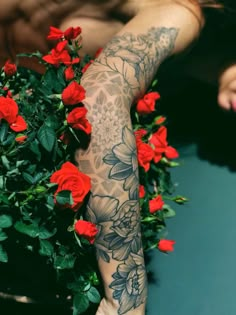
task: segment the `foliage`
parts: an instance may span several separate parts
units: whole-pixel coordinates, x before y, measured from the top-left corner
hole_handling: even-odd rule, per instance
[[[74,149],[85,139],[89,138],[91,127],[86,118],[86,110],[83,106],[84,91],[80,84],[81,75],[91,63],[91,58],[79,59],[80,40],[73,40],[80,33],[79,28],[69,28],[76,33],[59,34],[63,38],[49,54],[44,56],[39,52],[28,55],[37,59],[47,69],[43,74],[37,73],[30,69],[16,67],[9,60],[1,70],[0,113],[0,263],[8,263],[8,248],[14,244],[45,257],[45,263],[49,263],[65,286],[73,295],[74,315],[83,313],[91,303],[100,303],[100,285],[97,273],[92,243],[96,234],[96,227],[91,227],[89,235],[83,234],[79,225],[81,221],[85,224],[84,213],[90,187],[89,179],[78,173],[72,166]],[[173,193],[169,168],[178,165],[170,159],[177,157],[176,151],[168,145],[166,138],[165,119],[158,114],[157,94],[154,94],[154,107],[149,111],[140,109],[141,103],[132,109],[133,125],[136,133],[140,172],[140,197],[144,247],[147,249],[157,247],[166,225],[164,220],[174,215],[174,210],[162,200],[170,199],[182,204],[186,199],[180,196],[169,197]],[[65,186],[65,181],[59,182],[64,169],[74,178],[82,181],[84,203],[77,199],[77,192],[73,190],[73,183]],[[157,86],[155,81],[148,92],[155,91]],[[149,149],[149,158],[144,157]],[[147,97],[139,101],[148,101]],[[78,116],[73,118],[72,112]],[[154,200],[152,206],[149,200]],[[143,144],[149,147],[143,148]]]

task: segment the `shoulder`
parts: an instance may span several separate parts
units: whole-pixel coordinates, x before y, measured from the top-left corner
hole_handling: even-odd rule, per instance
[[[169,10],[173,12],[174,15],[177,11],[177,14],[182,11],[182,14],[189,15],[201,22],[202,26],[204,23],[204,14],[202,9],[197,0],[128,0],[124,1],[121,1],[119,6],[119,10],[123,12],[132,16],[134,16],[143,11],[149,8],[155,10],[161,9],[164,7],[169,8]]]

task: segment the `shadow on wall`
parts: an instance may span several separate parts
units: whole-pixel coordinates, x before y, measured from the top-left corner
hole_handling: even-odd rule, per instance
[[[191,80],[183,80],[179,86],[170,86],[170,82],[164,80],[159,80],[159,89],[161,96],[161,106],[163,113],[167,116],[169,124],[168,128],[169,132],[169,139],[178,147],[191,143],[196,143],[198,148],[198,154],[201,159],[205,159],[214,164],[226,166],[232,171],[236,171],[236,113],[223,111],[217,104],[217,89],[197,81]]]

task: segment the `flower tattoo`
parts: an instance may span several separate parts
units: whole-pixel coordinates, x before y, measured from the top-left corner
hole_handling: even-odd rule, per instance
[[[113,274],[114,281],[110,284],[110,288],[114,289],[113,298],[119,301],[120,307],[118,313],[121,315],[132,309],[139,307],[143,303],[144,303],[146,299],[147,289],[146,290],[145,268],[142,262],[142,256],[135,254],[130,254],[129,258],[122,264],[118,265],[117,272]]]
[[[120,181],[124,180],[123,186],[124,190],[129,191],[130,199],[137,199],[138,195],[138,190],[137,190],[139,178],[138,180],[138,165],[137,160],[136,145],[135,140],[133,136],[133,132],[128,128],[124,126],[122,133],[122,138],[123,142],[117,145],[112,149],[112,153],[105,155],[104,162],[112,166],[109,176],[112,179]]]

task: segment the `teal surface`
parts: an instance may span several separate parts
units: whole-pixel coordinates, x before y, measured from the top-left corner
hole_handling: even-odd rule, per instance
[[[176,193],[186,196],[191,200],[184,206],[175,205],[177,216],[167,221],[169,233],[168,238],[176,240],[175,251],[167,255],[153,251],[148,265],[151,275],[149,286],[149,294],[147,315],[236,315],[236,171],[236,143],[235,139],[236,131],[236,118],[234,113],[222,113],[214,103],[216,92],[192,83],[180,94],[177,87],[178,95],[170,94],[168,90],[161,90],[162,103],[167,115],[169,123],[168,129],[171,140],[171,144],[176,143],[180,153],[181,166],[172,170],[173,181],[176,185]],[[63,315],[71,315],[71,311],[58,307],[16,304],[8,301],[0,301],[0,315],[54,314]],[[45,281],[31,276],[36,266],[29,259],[28,277],[22,279],[22,284],[30,284],[33,288],[32,281],[40,289]],[[49,280],[48,287],[39,292],[51,289]],[[47,272],[42,275],[51,279]],[[168,83],[164,82],[163,86],[168,87]],[[38,275],[42,274],[38,268]],[[13,279],[15,274],[12,268]]]
[[[176,240],[175,251],[167,255],[157,252],[153,255],[149,267],[154,273],[156,280],[149,285],[149,292],[148,315],[231,315],[236,315],[236,211],[235,193],[236,189],[236,174],[230,171],[227,167],[215,165],[199,158],[196,151],[196,146],[190,145],[180,150],[182,166],[177,168],[172,172],[174,181],[178,185],[177,190],[190,198],[189,203],[183,206],[176,206],[177,216],[168,221],[169,238]]]
[[[219,109],[216,103],[216,90],[192,82],[179,93],[179,89],[171,95],[166,87],[168,82],[163,82],[164,88],[161,92],[163,105],[169,121],[169,133],[173,141],[180,145],[179,149],[181,166],[173,169],[172,174],[177,193],[190,198],[189,202],[183,206],[175,205],[177,216],[168,220],[169,239],[174,239],[176,243],[174,252],[167,255],[157,252],[153,253],[148,266],[152,273],[152,278],[149,284],[148,315],[236,315],[236,171],[236,113],[226,113]]]

